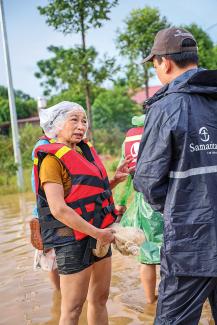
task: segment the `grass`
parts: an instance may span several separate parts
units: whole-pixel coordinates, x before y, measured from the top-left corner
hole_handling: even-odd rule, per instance
[[[8,184],[6,184],[5,179],[6,179],[5,175],[1,174],[0,175],[0,183],[1,181],[0,190],[0,195],[4,195],[16,193],[21,192],[18,187],[17,184],[17,179],[16,175],[13,176],[9,179]],[[24,183],[24,188],[22,192],[28,192],[32,190],[31,187],[31,168],[27,169],[24,169],[23,171]]]

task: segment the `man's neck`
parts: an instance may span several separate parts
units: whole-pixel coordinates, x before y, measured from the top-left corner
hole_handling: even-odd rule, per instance
[[[170,79],[169,83],[170,83],[174,80],[180,76],[184,73],[188,71],[193,69],[197,69],[199,67],[195,64],[191,64],[184,68],[180,68],[176,66],[174,66],[174,70],[172,74],[171,72]]]

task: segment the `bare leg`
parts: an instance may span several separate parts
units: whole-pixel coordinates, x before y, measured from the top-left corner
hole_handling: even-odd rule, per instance
[[[108,325],[108,317],[106,305],[107,300],[108,300],[110,284],[111,276],[111,257],[109,257],[97,262],[93,266],[93,270],[91,276],[90,284],[87,298],[88,302],[88,308],[87,313],[88,325]]]
[[[62,297],[61,302],[61,315],[59,325],[78,325],[79,317],[81,313],[83,305],[86,299],[92,268],[92,266],[80,272],[74,274],[64,275],[60,275],[60,279],[61,297]]]
[[[54,288],[54,289],[59,290],[60,290],[60,278],[58,272],[58,270],[56,269],[49,272],[49,277],[52,284]]]
[[[157,296],[155,295],[156,281],[156,265],[152,264],[142,264],[140,270],[141,281],[145,292],[146,302],[147,304],[151,304],[155,302],[157,300]]]

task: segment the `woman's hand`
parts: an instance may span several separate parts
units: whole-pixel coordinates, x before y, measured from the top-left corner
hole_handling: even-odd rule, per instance
[[[115,212],[117,216],[117,217],[115,222],[118,223],[120,222],[123,215],[127,209],[128,208],[124,205],[119,205],[115,206]]]
[[[131,162],[134,159],[129,156],[128,155],[118,167],[116,170],[114,177],[110,181],[110,185],[111,189],[112,189],[121,182],[123,182],[128,176],[132,169],[128,167]]]
[[[113,229],[107,228],[103,228],[105,229],[98,229],[96,239],[100,241],[103,247],[103,245],[105,245],[109,244],[113,242],[115,238],[114,236],[115,230]]]
[[[122,216],[125,212],[127,208],[126,207],[125,205],[116,205],[115,207],[116,213],[118,216]]]

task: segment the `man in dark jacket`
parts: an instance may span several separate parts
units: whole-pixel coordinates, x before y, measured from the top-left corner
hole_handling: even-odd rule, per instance
[[[159,31],[155,38],[151,53],[143,62],[152,61],[157,74],[164,87],[146,103],[148,110],[143,136],[141,141],[134,181],[135,189],[144,194],[145,201],[149,202],[154,209],[164,213],[164,242],[161,253],[161,280],[155,325],[193,325],[198,324],[204,302],[209,298],[213,316],[217,325],[217,70],[210,71],[198,68],[197,44],[193,36],[187,30],[176,28],[170,28]]]

